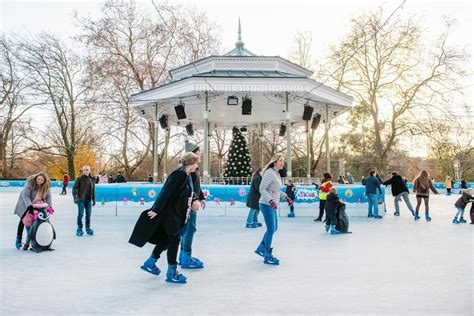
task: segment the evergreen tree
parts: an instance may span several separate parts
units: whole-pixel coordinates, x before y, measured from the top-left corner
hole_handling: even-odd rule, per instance
[[[229,151],[228,159],[225,166],[224,177],[250,177],[252,173],[251,162],[250,154],[244,137],[241,132],[238,128],[234,127],[233,130],[233,136]]]

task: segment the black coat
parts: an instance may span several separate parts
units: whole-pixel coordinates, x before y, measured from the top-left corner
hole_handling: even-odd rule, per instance
[[[201,189],[201,185],[198,169],[196,169],[196,171],[192,173],[191,173],[193,181],[193,184],[195,195],[199,201],[205,200],[204,194],[203,193]]]
[[[336,213],[337,208],[341,206],[343,203],[339,201],[339,198],[337,194],[329,193],[326,198],[325,210],[328,212],[333,211],[335,215]]]
[[[115,178],[115,183],[125,183],[127,182],[124,176],[122,175],[118,175],[116,179]]]
[[[188,181],[188,176],[183,168],[178,168],[170,174],[153,205],[151,209],[146,210],[142,212],[137,222],[128,243],[134,244],[139,247],[143,247],[148,242],[154,244],[157,242],[157,229],[160,224],[171,225],[177,232],[184,226],[188,208],[188,199],[190,196],[190,187]],[[151,220],[146,213],[151,210],[158,214]]]
[[[250,191],[247,197],[247,199],[246,206],[252,209],[259,209],[259,200],[261,195],[259,191],[259,188],[262,180],[262,176],[257,172],[252,179],[250,187]]]
[[[82,201],[86,200],[87,195],[88,196],[92,199],[90,200],[95,202],[95,183],[94,179],[89,176],[81,175],[75,180],[72,192],[74,200],[78,200]],[[87,191],[90,190],[90,192]]]
[[[287,184],[286,189],[286,193],[288,197],[292,200],[296,199],[295,198],[295,191],[296,189],[294,184],[290,185]]]
[[[409,192],[409,191],[402,177],[398,175],[394,175],[392,178],[382,183],[385,185],[391,185],[391,189],[393,197],[394,196],[396,196],[404,192]]]

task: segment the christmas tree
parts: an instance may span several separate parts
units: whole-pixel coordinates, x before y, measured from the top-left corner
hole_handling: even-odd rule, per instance
[[[225,166],[224,177],[250,177],[252,173],[251,163],[250,165],[251,160],[248,148],[244,137],[241,132],[238,128],[234,127],[233,130],[233,136],[229,151],[228,159]]]

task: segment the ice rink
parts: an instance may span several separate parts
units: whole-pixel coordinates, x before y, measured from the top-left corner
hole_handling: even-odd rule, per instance
[[[455,212],[453,204],[459,195],[430,197],[432,222],[426,222],[423,215],[421,221],[415,223],[403,203],[400,217],[393,217],[393,198],[387,194],[387,216],[381,220],[358,217],[351,217],[350,229],[354,234],[334,236],[325,234],[322,223],[316,223],[308,216],[294,218],[280,217],[278,230],[274,238],[274,253],[281,261],[280,267],[264,265],[261,258],[253,252],[261,239],[265,228],[245,229],[244,211],[224,216],[208,215],[204,209],[198,218],[198,231],[195,237],[193,254],[205,262],[205,270],[181,270],[188,278],[188,284],[178,285],[165,283],[166,257],[157,262],[163,273],[157,277],[138,269],[153,249],[150,244],[141,249],[127,243],[128,239],[142,206],[114,217],[112,212],[93,212],[92,225],[95,236],[75,237],[76,206],[72,202],[71,196],[61,196],[55,191],[53,201],[56,212],[51,219],[57,233],[57,239],[52,246],[56,251],[37,254],[30,251],[17,250],[14,246],[18,217],[12,214],[19,192],[2,190],[0,194],[1,259],[1,315],[110,314],[170,315],[201,314],[227,315],[232,314],[349,315],[473,315],[473,224],[454,225],[450,222]]]

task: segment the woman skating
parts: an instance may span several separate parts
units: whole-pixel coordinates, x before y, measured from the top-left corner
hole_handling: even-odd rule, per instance
[[[430,190],[435,194],[439,194],[437,190],[435,189],[431,180],[430,180],[428,172],[426,170],[422,170],[415,180],[414,179],[413,191],[416,195],[417,203],[415,210],[415,220],[420,219],[419,214],[419,207],[420,209],[422,198],[425,205],[425,217],[427,221],[431,221],[431,217],[429,215],[429,194]]]

